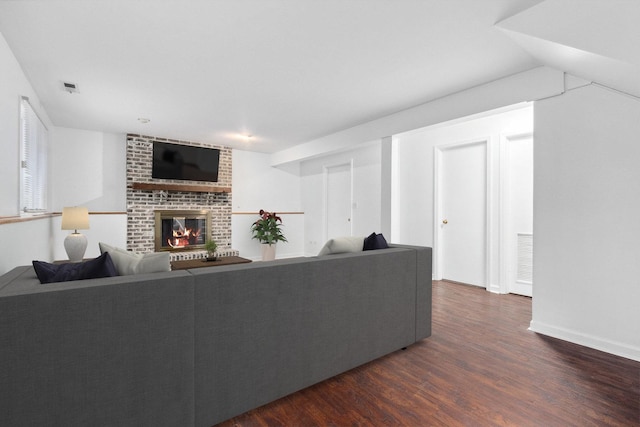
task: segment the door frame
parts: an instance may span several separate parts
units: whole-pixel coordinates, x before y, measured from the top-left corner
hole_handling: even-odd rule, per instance
[[[443,243],[442,232],[442,188],[443,155],[445,151],[455,148],[466,146],[481,144],[485,144],[486,162],[485,176],[486,181],[485,202],[486,206],[485,219],[485,288],[493,292],[497,292],[491,284],[491,250],[492,245],[491,236],[491,222],[492,214],[493,186],[491,170],[492,170],[492,162],[491,149],[493,145],[491,136],[485,136],[463,141],[441,144],[434,146],[434,190],[433,234],[434,238],[433,263],[433,275],[435,280],[442,280],[443,268],[443,252],[442,247]]]
[[[511,205],[510,194],[511,177],[509,172],[510,152],[509,142],[531,138],[533,141],[533,132],[500,134],[499,147],[500,165],[499,176],[499,233],[500,237],[499,262],[499,272],[500,278],[499,293],[509,293],[511,289],[511,278],[517,276],[509,274],[509,267],[512,266],[514,254],[512,246],[509,241],[511,235],[518,230],[510,230],[510,215],[509,208]]]
[[[351,236],[353,233],[353,178],[354,162],[352,158],[348,161],[340,162],[323,165],[323,235],[324,241],[328,241],[328,229],[329,219],[328,206],[329,190],[328,185],[329,169],[342,166],[348,166],[349,172],[349,179],[350,183],[349,188],[349,213],[350,217],[349,232]]]

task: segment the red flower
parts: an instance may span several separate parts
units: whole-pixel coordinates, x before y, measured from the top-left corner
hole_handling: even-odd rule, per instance
[[[282,219],[275,212],[271,213],[261,209],[259,212],[260,219],[259,219],[253,223],[251,229],[253,233],[253,238],[258,240],[262,243],[267,243],[272,244],[278,241],[287,241],[282,232],[277,224],[278,220],[282,224]]]

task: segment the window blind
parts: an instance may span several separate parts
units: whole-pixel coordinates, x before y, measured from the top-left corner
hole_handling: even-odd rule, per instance
[[[47,149],[48,131],[33,109],[27,97],[22,97],[20,105],[20,133],[21,155],[20,163],[21,179],[21,207],[23,212],[36,212],[47,211]]]

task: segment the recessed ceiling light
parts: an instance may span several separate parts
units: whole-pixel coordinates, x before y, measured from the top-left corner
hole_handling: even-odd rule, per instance
[[[228,138],[237,141],[241,141],[246,143],[251,142],[255,142],[259,140],[259,138],[252,134],[247,132],[230,132],[223,135],[225,136],[223,137]]]
[[[149,123],[151,120],[148,118],[139,118],[137,119],[140,123],[145,124]]]

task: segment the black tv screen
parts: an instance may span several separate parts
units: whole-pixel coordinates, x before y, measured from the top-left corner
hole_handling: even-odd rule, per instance
[[[216,149],[174,144],[155,141],[153,143],[153,151],[152,178],[217,182],[220,150]]]

